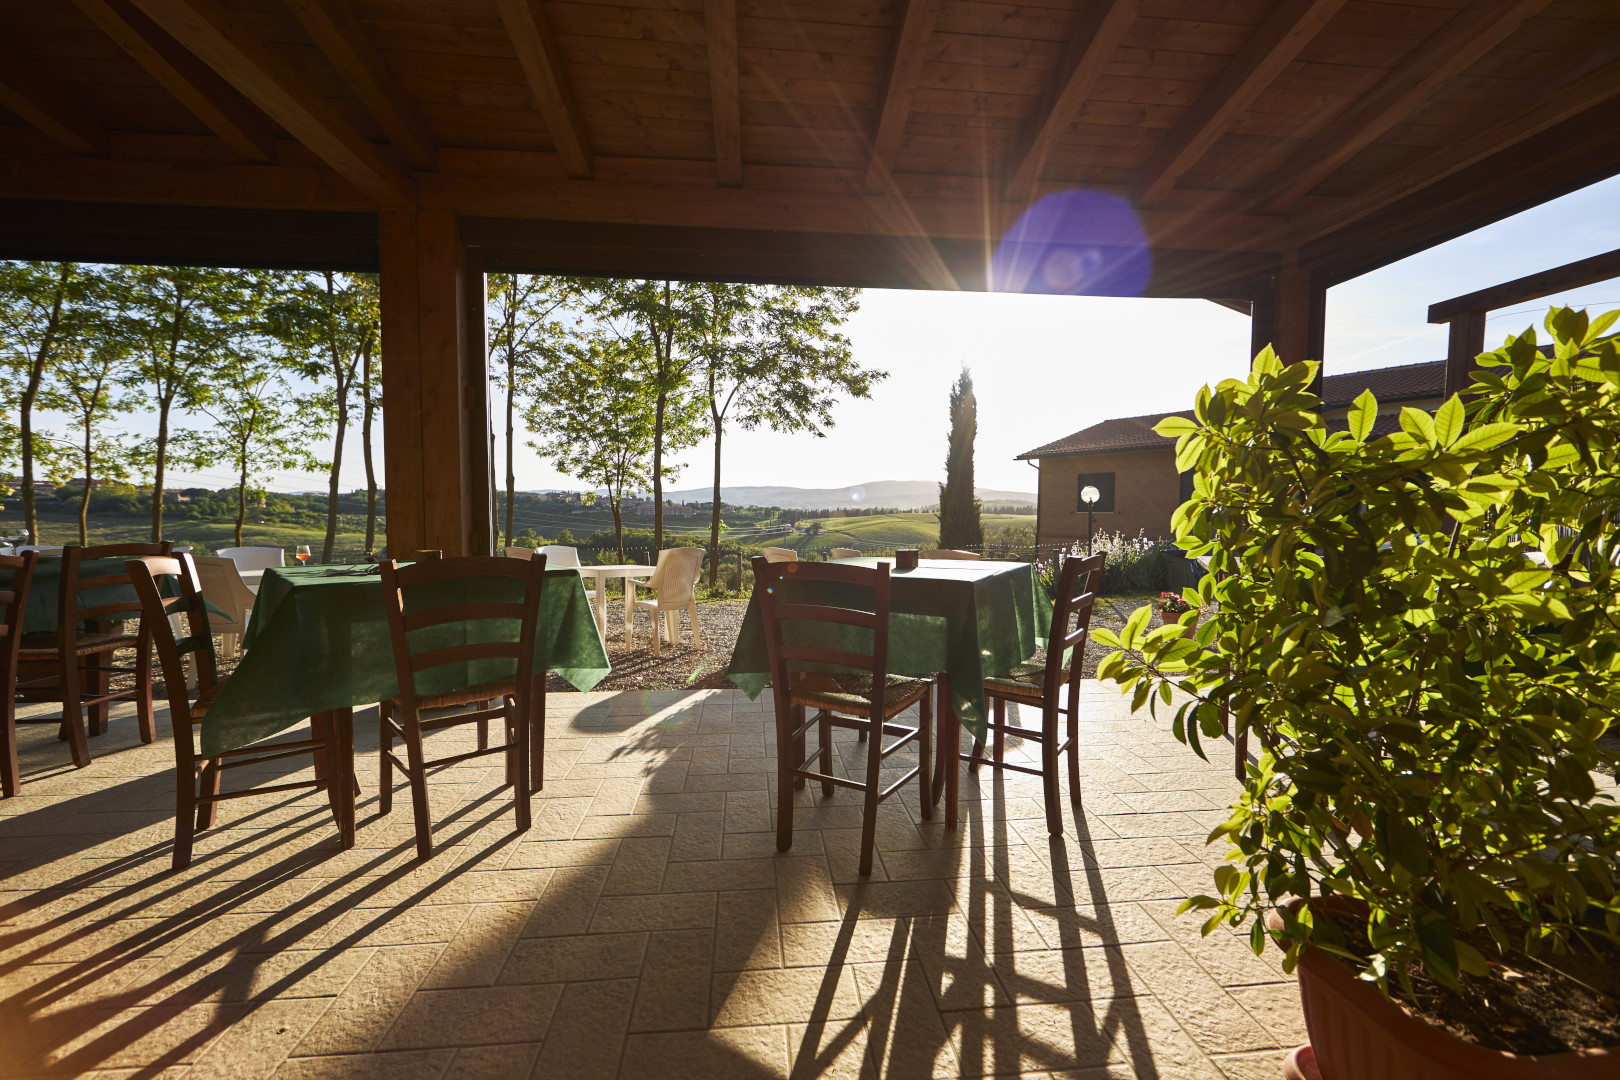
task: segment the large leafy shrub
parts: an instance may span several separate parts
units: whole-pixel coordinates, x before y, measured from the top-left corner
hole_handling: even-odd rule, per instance
[[[1115,635],[1094,631],[1113,651],[1098,671],[1134,693],[1134,707],[1174,705],[1174,734],[1203,755],[1202,740],[1221,735],[1222,707],[1261,749],[1229,820],[1210,835],[1231,844],[1213,893],[1182,905],[1209,913],[1205,929],[1247,923],[1257,952],[1265,942],[1261,912],[1295,897],[1338,894],[1366,901],[1373,957],[1355,960],[1334,923],[1300,909],[1280,936],[1291,966],[1306,941],[1357,964],[1382,987],[1416,963],[1450,987],[1507,951],[1546,957],[1620,931],[1620,809],[1595,787],[1589,770],[1616,757],[1598,744],[1620,704],[1620,368],[1613,313],[1589,323],[1586,313],[1555,308],[1546,321],[1554,348],[1544,354],[1532,329],[1481,359],[1468,402],[1453,397],[1433,414],[1406,407],[1393,433],[1377,436],[1378,404],[1369,392],[1354,403],[1346,430],[1329,430],[1310,391],[1316,365],[1281,366],[1269,350],[1256,359],[1251,376],[1199,392],[1195,420],[1170,418],[1158,430],[1177,437],[1178,469],[1196,469],[1195,493],[1173,519],[1182,548],[1212,557],[1212,571],[1188,597],[1206,612],[1193,643],[1175,626],[1149,631],[1145,606]]]

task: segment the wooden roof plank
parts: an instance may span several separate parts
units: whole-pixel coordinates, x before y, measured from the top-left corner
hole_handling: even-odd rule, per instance
[[[736,0],[705,0],[704,16],[717,176],[719,184],[724,187],[740,187],[743,183],[738,52],[738,29]]]
[[[1349,198],[1292,221],[1289,229],[1301,244],[1340,229],[1433,184],[1620,95],[1620,60],[1612,60],[1531,103],[1526,109],[1449,148],[1432,152]]]
[[[125,0],[73,0],[76,6],[182,105],[229,146],[236,155],[246,161],[269,163],[275,161],[276,136],[260,113],[221,78]]]
[[[1442,85],[1461,74],[1516,31],[1550,0],[1476,0],[1412,53],[1407,60],[1351,108],[1349,112],[1331,122],[1301,148],[1256,197],[1260,205],[1271,211],[1285,211],[1332,173],[1430,99]]]
[[[431,171],[437,167],[437,147],[434,135],[397,82],[368,33],[343,0],[288,0],[289,5],[318,47],[412,168]]]
[[[907,0],[896,30],[893,53],[880,97],[882,104],[864,180],[864,190],[869,194],[882,194],[888,186],[896,152],[912,109],[913,98],[940,6],[940,0]]]
[[[327,101],[315,95],[258,41],[245,31],[231,13],[214,0],[134,0],[137,7],[353,185],[384,206],[410,205],[415,194],[410,178],[348,123]]]
[[[537,0],[496,0],[497,6],[534,97],[536,107],[545,118],[557,153],[570,177],[587,180],[592,175],[592,151],[577,106],[573,100],[549,22]]]
[[[107,154],[109,136],[107,131],[98,120],[69,100],[55,87],[9,51],[0,49],[0,103],[56,142],[79,154],[97,156]]]
[[[1140,6],[1140,0],[1100,0],[1089,7],[1077,34],[1070,43],[1058,76],[1044,95],[1007,167],[1003,195],[1005,201],[1026,202],[1052,149],[1089,96],[1104,67],[1133,24]]]
[[[1340,10],[1347,0],[1312,0],[1305,4],[1282,0],[1235,55],[1163,143],[1143,172],[1138,205],[1152,205],[1160,200],[1300,53]]]

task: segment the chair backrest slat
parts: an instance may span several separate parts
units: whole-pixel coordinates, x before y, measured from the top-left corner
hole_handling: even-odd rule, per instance
[[[793,671],[789,663],[833,664],[867,673],[873,681],[871,720],[881,723],[884,693],[877,690],[886,680],[890,600],[890,564],[882,561],[872,568],[833,563],[787,562],[773,563],[761,555],[751,560],[764,628],[779,716],[785,715]],[[832,641],[787,643],[783,630],[788,623],[795,625],[794,637],[814,636],[816,624],[833,626]],[[819,585],[835,587],[837,605],[795,595],[801,590]],[[860,651],[863,642],[848,640],[854,636],[841,628],[853,626],[870,631],[870,650]],[[852,592],[870,597],[870,606],[855,607]],[[861,615],[865,621],[854,622],[853,615]]]
[[[88,562],[104,559],[128,560],[172,556],[173,542],[164,541],[159,543],[102,545],[85,547],[71,546],[64,547],[59,599],[58,626],[62,635],[71,634],[80,623],[87,621],[110,621],[141,613],[143,609],[140,599],[101,600],[81,606],[80,594],[87,591],[126,588],[134,583],[128,568],[122,573],[99,572],[95,577],[81,578],[81,567]],[[142,619],[142,634],[151,631]]]
[[[520,708],[525,706],[535,676],[534,657],[540,606],[547,564],[546,556],[538,553],[528,559],[474,556],[439,559],[402,566],[391,560],[382,564],[381,571],[401,704],[410,709],[417,708],[416,674],[449,664],[499,660],[515,661]],[[413,640],[413,630],[456,623],[475,624],[515,619],[520,623],[518,641],[472,641],[447,645]],[[432,603],[434,590],[422,588],[444,582],[471,582],[499,578],[522,586],[522,602],[478,600]]]
[[[1044,673],[1044,696],[1055,707],[1059,687],[1067,681],[1071,694],[1077,692],[1084,663],[1085,648],[1089,640],[1089,626],[1106,556],[1101,553],[1085,557],[1066,557],[1061,571],[1054,601],[1052,622],[1048,635],[1046,666]]]
[[[0,595],[0,602],[5,605],[4,619],[0,623],[4,636],[0,643],[0,669],[14,672],[23,633],[27,599],[32,585],[33,574],[40,556],[34,551],[27,551],[20,555],[0,555],[0,572],[5,572],[9,579]]]
[[[196,674],[199,696],[211,688],[218,680],[211,625],[193,557],[185,553],[175,556],[153,556],[127,560],[124,567],[141,603],[143,633],[148,633],[155,646],[170,705],[178,762],[185,767],[193,755],[189,721],[191,704],[182,657],[187,654],[197,655]],[[179,639],[169,618],[177,614],[184,615],[189,633]],[[173,591],[179,595],[164,597],[164,591]]]

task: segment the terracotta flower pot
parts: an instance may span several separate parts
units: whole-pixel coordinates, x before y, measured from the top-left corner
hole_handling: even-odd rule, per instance
[[[1297,1053],[1289,1058],[1287,1075],[1314,1080],[1313,1073],[1325,1080],[1598,1080],[1620,1076],[1620,1048],[1523,1057],[1470,1043],[1414,1017],[1383,996],[1374,985],[1357,979],[1349,968],[1329,956],[1307,948],[1296,969],[1312,1054]],[[1272,927],[1280,926],[1280,920],[1272,915]]]

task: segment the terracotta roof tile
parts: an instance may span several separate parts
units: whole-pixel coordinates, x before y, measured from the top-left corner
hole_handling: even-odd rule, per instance
[[[1365,390],[1370,389],[1380,402],[1386,403],[1440,396],[1444,385],[1444,360],[1424,363],[1325,376],[1323,389],[1324,405],[1329,408],[1347,407]],[[1171,442],[1153,431],[1154,426],[1166,415],[1193,416],[1189,411],[1110,419],[1019,455],[1018,460],[1086,453],[1158,448]],[[1399,424],[1390,416],[1388,430],[1394,430]],[[1389,432],[1375,429],[1379,435]]]

